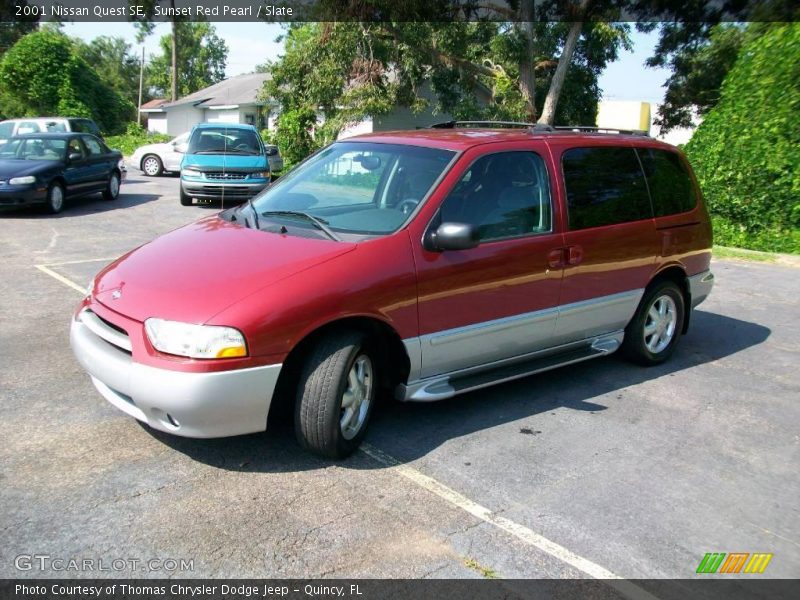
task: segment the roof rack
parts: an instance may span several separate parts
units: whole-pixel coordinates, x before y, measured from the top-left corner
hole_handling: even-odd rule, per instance
[[[552,126],[544,124],[510,121],[476,120],[468,120],[458,121],[452,120],[431,125],[430,128],[441,129],[453,129],[461,127],[512,128],[528,129],[530,133],[554,133],[560,131],[565,131],[612,134],[646,136],[650,137],[646,131],[604,127],[586,126]]]
[[[475,120],[466,120],[460,121],[452,120],[431,125],[430,128],[443,129],[453,129],[459,127],[481,126],[501,128],[527,128],[532,126],[532,123],[509,121]]]
[[[634,130],[606,127],[584,126],[555,126],[554,129],[558,131],[572,131],[577,132],[600,133],[618,134],[627,135],[649,136],[648,132],[641,130]]]
[[[509,121],[481,120],[466,120],[458,121],[452,120],[431,125],[430,128],[441,129],[453,129],[461,127],[510,128],[528,129],[531,133],[550,132],[555,130],[549,125],[536,123]]]

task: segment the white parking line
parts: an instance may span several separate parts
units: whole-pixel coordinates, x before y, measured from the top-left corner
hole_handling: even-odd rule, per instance
[[[119,257],[104,257],[102,258],[84,259],[68,261],[53,263],[48,263],[40,266],[49,267],[67,265],[104,261],[109,262]]]
[[[65,285],[83,294],[86,292],[86,288],[79,285],[65,277],[43,265],[35,265],[36,268],[46,274],[54,278]]]
[[[607,584],[629,598],[655,600],[655,596],[629,581],[623,580],[620,576],[544,537],[530,529],[493,512],[433,478],[399,461],[390,455],[366,443],[362,443],[360,449],[363,453],[421,487],[440,497],[449,503],[486,522],[512,535],[526,543],[554,557],[593,578],[608,580]]]
[[[433,478],[399,461],[390,455],[366,443],[361,443],[360,451],[386,467],[465,512],[510,534],[527,544],[552,556],[592,578],[607,580],[607,584],[626,597],[635,600],[658,600],[658,598],[632,582],[623,579],[618,575],[550,540],[524,526],[493,512]],[[36,268],[82,294],[86,291],[78,284],[42,265],[36,265]],[[84,261],[71,261],[63,264],[98,261],[108,259],[92,259]]]

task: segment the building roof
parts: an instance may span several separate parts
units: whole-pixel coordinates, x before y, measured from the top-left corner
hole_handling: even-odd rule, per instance
[[[188,95],[173,102],[166,103],[161,107],[166,109],[176,106],[188,104],[205,107],[224,106],[236,106],[246,104],[264,103],[259,96],[265,81],[271,79],[271,75],[267,73],[251,73],[236,76],[226,79],[208,87]]]
[[[163,112],[163,106],[169,101],[162,98],[153,99],[141,105],[140,110],[142,112]]]

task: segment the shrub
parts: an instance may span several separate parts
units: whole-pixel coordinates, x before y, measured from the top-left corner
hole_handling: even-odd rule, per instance
[[[720,102],[709,113],[685,148],[687,154],[694,167],[713,217],[716,244],[771,251],[800,252],[800,107],[800,23],[750,24],[763,29],[760,35],[755,35],[743,47],[736,62],[723,83]]]
[[[139,147],[146,144],[159,143],[168,141],[173,137],[167,135],[149,132],[136,123],[129,123],[126,130],[125,134],[114,136],[106,137],[106,142],[109,147],[118,149],[126,156],[130,156]]]

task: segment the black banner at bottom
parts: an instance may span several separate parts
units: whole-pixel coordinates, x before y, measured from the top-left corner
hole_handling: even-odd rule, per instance
[[[749,577],[681,580],[652,579],[648,580],[482,580],[418,580],[328,579],[323,580],[211,579],[207,580],[135,579],[0,579],[0,598],[19,600],[148,600],[157,598],[188,600],[243,600],[258,599],[281,600],[327,600],[339,598],[346,600],[454,600],[471,599],[478,600],[581,599],[684,600],[749,599],[794,600],[800,597],[800,580],[783,580]]]

